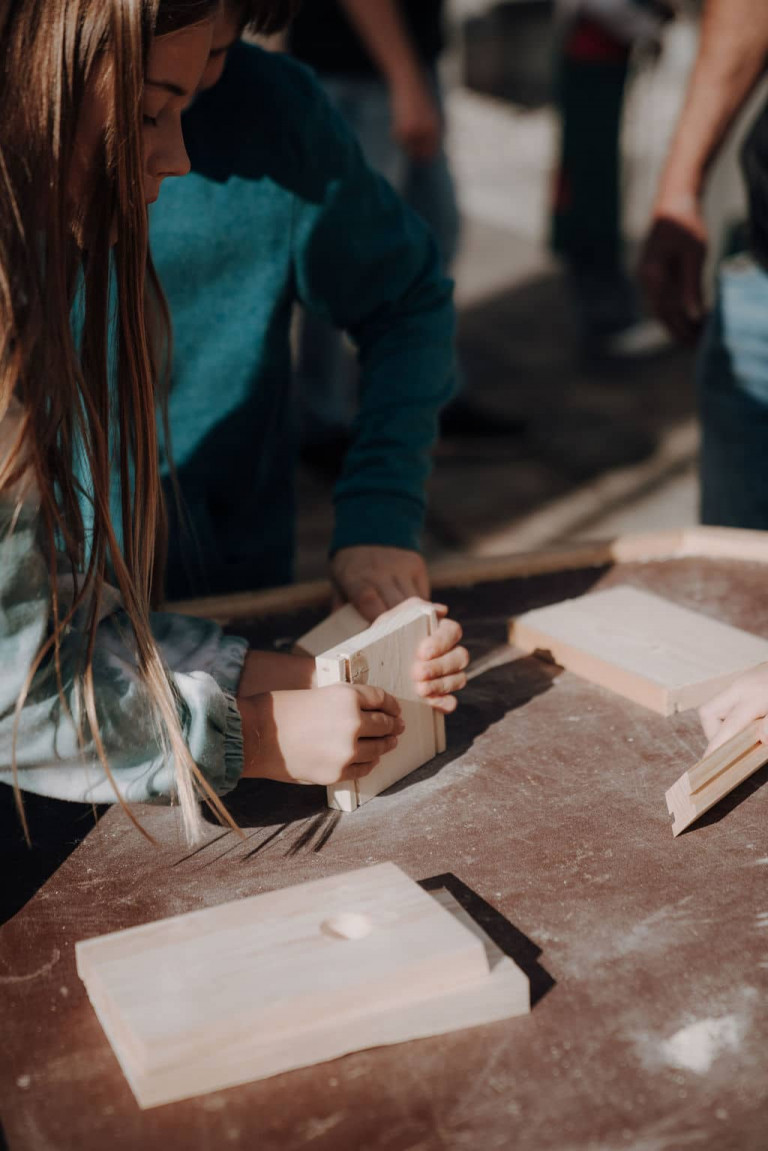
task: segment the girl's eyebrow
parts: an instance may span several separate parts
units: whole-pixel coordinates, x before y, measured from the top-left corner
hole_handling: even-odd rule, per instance
[[[163,89],[172,94],[186,99],[190,94],[189,92],[178,85],[169,81],[146,79],[146,85]]]

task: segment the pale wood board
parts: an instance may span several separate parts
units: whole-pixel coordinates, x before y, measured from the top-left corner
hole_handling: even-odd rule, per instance
[[[755,721],[710,755],[703,758],[681,776],[665,794],[668,811],[673,817],[672,830],[675,837],[708,811],[754,773],[768,761],[768,748],[758,737],[759,722]]]
[[[319,624],[301,637],[294,646],[294,651],[314,658],[326,651],[346,641],[368,629],[369,623],[352,604],[346,604],[326,618]]]
[[[360,780],[334,785],[327,789],[329,806],[350,813],[446,749],[444,716],[425,703],[416,693],[411,671],[419,645],[438,625],[436,610],[425,603],[405,605],[351,640],[318,656],[316,662],[318,684],[322,687],[337,683],[362,683],[382,688],[400,700],[405,728],[396,748],[384,756],[372,772]]]
[[[768,641],[630,586],[621,586],[525,613],[510,622],[509,641],[526,652],[547,651],[557,664],[583,677],[664,715],[702,705],[744,672],[768,659]]]
[[[434,899],[390,862],[150,924],[76,944],[77,967],[91,1001],[140,1106],[149,1107],[325,1061],[367,1047],[396,1043],[526,1013],[531,1008],[528,978],[500,952],[446,892]],[[369,934],[344,938],[336,933],[348,922],[370,927]]]

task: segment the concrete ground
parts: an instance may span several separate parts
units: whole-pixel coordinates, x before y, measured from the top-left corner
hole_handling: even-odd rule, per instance
[[[500,554],[568,538],[683,525],[696,522],[696,428],[691,354],[671,348],[651,357],[589,367],[580,359],[570,297],[562,272],[547,252],[547,205],[558,128],[552,108],[524,112],[455,85],[448,99],[451,152],[465,221],[462,252],[455,271],[459,309],[459,351],[469,396],[487,411],[526,421],[526,433],[508,438],[444,441],[438,446],[431,485],[426,550],[430,556],[461,553]],[[645,228],[661,163],[676,117],[695,46],[695,26],[682,21],[669,31],[660,62],[640,64],[628,98],[624,135],[627,233],[630,245],[637,244]],[[301,472],[298,579],[323,575],[332,521],[331,488],[311,472]]]

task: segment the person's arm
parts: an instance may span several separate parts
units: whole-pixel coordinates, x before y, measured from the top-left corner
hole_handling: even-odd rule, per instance
[[[310,80],[299,145],[302,185],[312,189],[312,195],[297,199],[293,231],[293,256],[297,294],[304,304],[339,329],[348,331],[358,348],[361,376],[361,401],[353,438],[335,494],[336,523],[332,545],[332,575],[342,598],[354,603],[368,621],[413,594],[429,599],[428,576],[419,552],[425,507],[425,486],[438,429],[439,410],[452,394],[455,385],[453,285],[442,274],[435,244],[426,226],[367,165],[353,135]]]
[[[702,274],[708,240],[700,202],[709,169],[735,119],[764,70],[768,53],[768,5],[761,0],[709,0],[703,14],[699,51],[678,125],[662,176],[653,211],[651,228],[641,259],[640,276],[654,311],[679,341],[690,342],[697,337],[703,315]]]
[[[442,118],[396,0],[338,0],[388,85],[392,103],[392,134],[408,155],[417,160],[428,160],[438,151],[443,131]]]
[[[115,788],[103,768],[94,738],[87,728],[82,738],[74,718],[80,711],[77,670],[82,664],[87,640],[75,621],[62,639],[60,654],[61,689],[50,652],[32,678],[22,709],[17,713],[17,702],[52,623],[48,564],[38,537],[38,516],[34,506],[25,505],[19,515],[13,501],[0,500],[0,711],[0,782],[14,784],[14,762],[20,789],[78,802],[108,803],[116,801]],[[139,802],[164,802],[175,794],[175,771],[159,736],[148,694],[137,673],[135,659],[126,640],[131,628],[115,596],[98,626],[92,661],[95,703],[100,736],[115,784],[124,800]],[[247,644],[227,638],[212,624],[203,632],[196,621],[189,621],[196,630],[179,659],[180,669],[172,674],[183,734],[193,759],[216,793],[223,795],[237,784],[243,768],[242,727],[234,691]],[[175,616],[174,637],[166,636],[172,648],[182,642],[183,622]],[[62,563],[60,591],[65,592],[67,576]]]

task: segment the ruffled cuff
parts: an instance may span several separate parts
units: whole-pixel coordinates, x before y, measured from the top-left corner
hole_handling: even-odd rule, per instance
[[[241,716],[233,693],[223,691],[211,675],[202,671],[174,676],[184,704],[184,730],[190,754],[212,788],[220,796],[232,791],[241,778],[244,764],[244,754]],[[173,763],[166,763],[151,779],[151,800],[166,800],[176,792]]]

